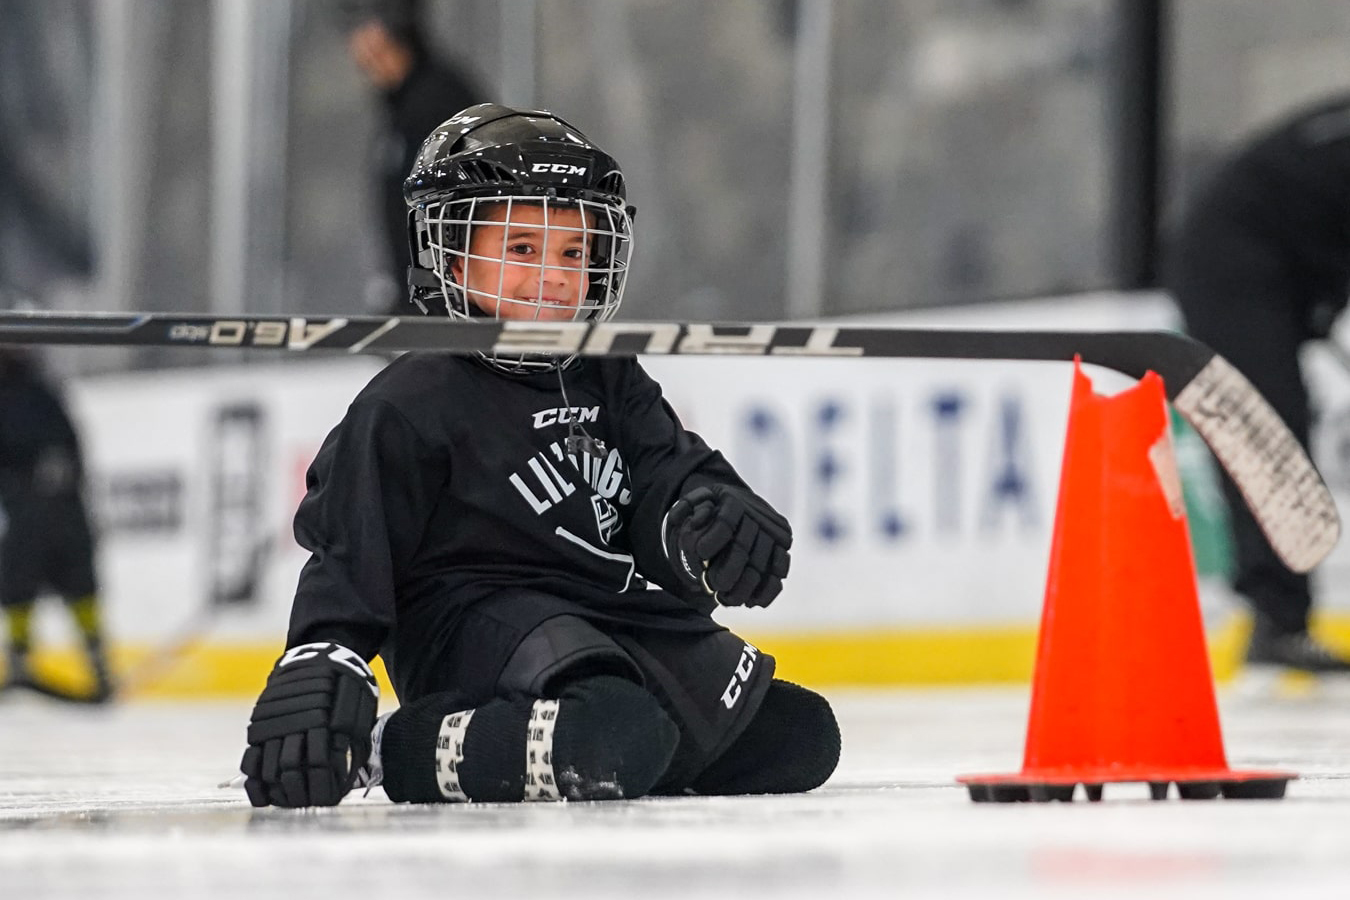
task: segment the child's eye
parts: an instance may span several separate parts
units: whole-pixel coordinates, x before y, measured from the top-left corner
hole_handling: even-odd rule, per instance
[[[533,245],[526,243],[517,243],[508,246],[508,252],[514,255],[528,255],[534,251]]]
[[[583,259],[585,255],[583,249],[578,247],[574,247],[567,250],[565,254],[567,258],[574,259]]]

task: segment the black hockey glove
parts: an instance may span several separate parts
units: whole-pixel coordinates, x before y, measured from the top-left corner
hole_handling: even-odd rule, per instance
[[[367,762],[371,751],[371,731],[376,719],[379,689],[370,668],[358,654],[336,643],[321,642],[292,647],[277,661],[253,710],[247,733],[248,745],[241,762],[248,798],[256,808],[271,805],[283,807],[327,806],[336,805],[354,784],[358,770]]]
[[[663,546],[675,572],[689,587],[709,594],[721,605],[767,606],[779,593],[789,568],[792,534],[789,522],[760,497],[747,490],[729,486],[698,487],[679,499],[670,509],[663,524]]]

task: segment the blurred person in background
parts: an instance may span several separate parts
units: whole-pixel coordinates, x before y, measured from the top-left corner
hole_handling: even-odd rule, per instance
[[[396,315],[408,312],[405,281],[411,263],[408,234],[408,214],[402,192],[403,180],[412,168],[418,149],[428,133],[456,112],[487,98],[473,78],[455,63],[435,53],[429,45],[423,23],[421,0],[345,0],[341,9],[349,54],[367,81],[378,90],[382,102],[383,118],[374,153],[379,208],[386,239],[388,263],[394,283],[378,311]]]
[[[1229,360],[1261,391],[1307,449],[1310,433],[1309,393],[1299,366],[1299,349],[1307,342],[1325,338],[1350,297],[1350,95],[1350,91],[1295,112],[1237,146],[1189,201],[1168,245],[1165,282],[1183,312],[1188,332]],[[1222,477],[1234,542],[1233,588],[1253,607],[1253,631],[1246,653],[1246,665],[1318,673],[1350,673],[1350,661],[1310,636],[1309,623],[1313,604],[1309,576],[1289,571],[1274,554],[1232,480]]]
[[[0,602],[8,627],[7,669],[3,688],[23,687],[68,700],[107,702],[114,691],[102,637],[95,570],[93,536],[83,497],[84,469],[77,432],[56,390],[48,384],[33,356],[26,350],[0,347],[0,502],[4,524],[0,542]],[[85,648],[94,679],[92,693],[76,696],[37,677],[30,665],[34,608],[39,595],[48,590],[60,596],[69,608]]]

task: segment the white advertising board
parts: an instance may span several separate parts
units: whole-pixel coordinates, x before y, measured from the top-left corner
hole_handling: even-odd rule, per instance
[[[82,380],[69,387],[69,403],[80,427],[90,474],[90,497],[99,535],[99,571],[109,630],[123,641],[159,639],[179,631],[216,598],[223,606],[213,625],[215,636],[227,639],[280,638],[284,633],[290,595],[305,555],[291,537],[290,521],[304,490],[304,472],[328,430],[339,420],[353,396],[382,364],[363,358],[169,371]]]

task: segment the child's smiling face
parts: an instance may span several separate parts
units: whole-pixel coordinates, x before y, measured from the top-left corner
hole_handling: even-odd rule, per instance
[[[590,237],[585,213],[575,207],[498,202],[471,224],[466,259],[452,261],[451,270],[472,303],[482,312],[500,319],[555,321],[573,320],[589,289]]]

